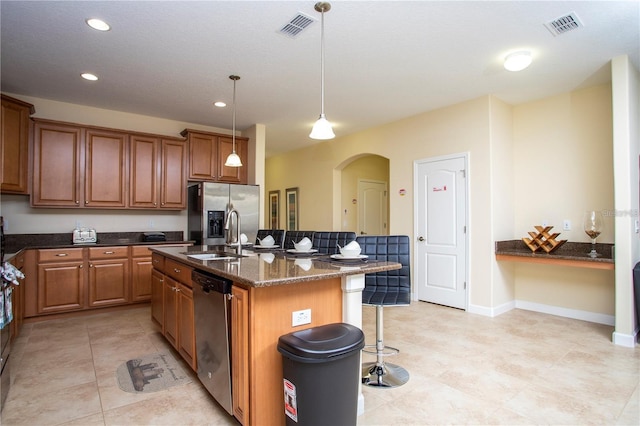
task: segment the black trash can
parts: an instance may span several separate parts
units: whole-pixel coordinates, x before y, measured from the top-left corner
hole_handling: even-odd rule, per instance
[[[307,426],[316,425],[356,425],[357,419],[358,389],[360,381],[360,351],[364,346],[364,334],[361,329],[346,323],[335,323],[290,333],[279,337],[278,350],[282,355],[283,363],[284,408],[286,416],[286,424],[290,426],[299,425]]]
[[[640,324],[640,261],[635,266],[633,270],[633,278],[635,298],[636,320],[636,325]]]

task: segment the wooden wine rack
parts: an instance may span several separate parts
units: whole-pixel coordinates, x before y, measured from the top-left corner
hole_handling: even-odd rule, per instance
[[[522,241],[534,252],[538,251],[541,249],[548,253],[550,253],[562,246],[567,240],[555,240],[561,233],[556,233],[550,234],[549,231],[554,227],[550,226],[535,226],[535,229],[539,232],[528,232],[531,238],[523,238]]]

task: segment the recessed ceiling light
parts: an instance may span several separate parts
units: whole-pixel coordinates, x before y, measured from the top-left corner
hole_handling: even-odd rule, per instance
[[[504,68],[510,71],[520,71],[525,69],[531,64],[532,60],[531,52],[527,51],[518,51],[510,54],[505,57]]]
[[[110,30],[110,26],[105,22],[99,19],[95,18],[91,18],[86,20],[87,24],[94,29],[101,31],[108,31]]]
[[[222,107],[226,107],[226,103],[221,101],[218,101],[214,103],[214,106],[222,108]]]
[[[87,80],[94,81],[98,80],[98,78],[96,75],[89,73],[84,73],[80,75],[82,76],[81,77]]]

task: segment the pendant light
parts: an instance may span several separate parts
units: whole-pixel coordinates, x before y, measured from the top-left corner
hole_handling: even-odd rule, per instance
[[[317,2],[314,7],[316,11],[321,12],[321,112],[319,118],[314,125],[310,134],[309,137],[313,139],[323,140],[332,139],[335,137],[331,124],[326,118],[324,111],[324,13],[329,11],[331,7],[330,3],[326,2]]]
[[[230,75],[229,77],[233,82],[233,99],[232,132],[232,153],[226,158],[225,166],[230,167],[241,167],[242,163],[240,157],[236,153],[235,149],[236,143],[235,141],[236,137],[236,81],[240,79],[240,77],[235,75]]]

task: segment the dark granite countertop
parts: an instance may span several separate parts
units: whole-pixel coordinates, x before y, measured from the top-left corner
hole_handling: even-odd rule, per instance
[[[495,244],[495,254],[500,255],[517,256],[521,257],[545,259],[551,260],[557,259],[598,263],[614,263],[614,244],[596,243],[596,250],[601,256],[592,259],[588,254],[591,250],[591,243],[573,242],[567,242],[551,253],[547,253],[542,250],[534,252],[521,240],[509,240],[505,241],[497,241]]]
[[[198,260],[187,255],[224,251],[234,254],[236,249],[222,246],[191,246],[189,247],[158,247],[151,249],[153,251],[202,271],[208,272],[228,279],[254,287],[265,287],[335,278],[339,278],[343,276],[379,272],[388,270],[401,269],[401,264],[393,262],[386,262],[371,260],[350,260],[346,261],[336,260],[325,254],[295,255],[282,250],[264,250],[248,247],[242,250],[243,257],[224,260]]]
[[[157,242],[144,242],[144,232],[110,232],[98,233],[97,243],[93,244],[73,244],[72,239],[72,233],[30,234],[5,234],[5,253],[15,253],[25,249],[69,248],[74,247],[91,247],[129,245],[156,245],[186,243],[193,243],[188,241],[183,241],[183,231],[162,231],[165,235],[167,241]]]

